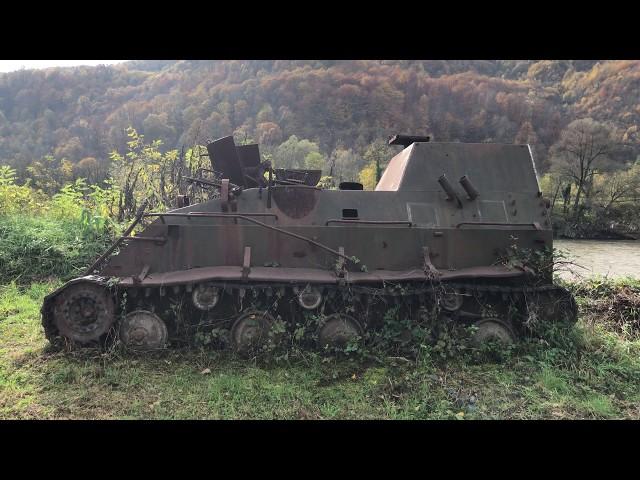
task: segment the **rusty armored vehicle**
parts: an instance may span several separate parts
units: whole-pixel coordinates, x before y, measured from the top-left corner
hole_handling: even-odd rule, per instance
[[[74,345],[88,345],[117,335],[123,344],[134,349],[158,349],[174,343],[182,333],[208,327],[222,333],[223,345],[242,351],[294,330],[310,314],[316,321],[314,340],[319,348],[342,345],[375,334],[391,306],[399,306],[404,319],[427,315],[446,321],[477,325],[474,338],[479,342],[492,338],[507,342],[516,340],[532,321],[576,322],[576,303],[568,291],[552,283],[552,263],[532,265],[505,255],[515,249],[529,254],[523,258],[541,256],[553,246],[548,202],[542,196],[531,151],[527,145],[445,143],[430,142],[428,137],[395,135],[388,142],[403,148],[390,160],[374,191],[364,191],[359,183],[343,182],[338,189],[318,189],[319,170],[274,170],[268,162],[262,162],[257,145],[235,146],[232,136],[216,140],[207,146],[213,170],[221,175],[217,181],[199,180],[217,187],[216,198],[192,205],[186,197],[179,198],[179,208],[165,212],[148,212],[142,207],[126,233],[80,277],[72,280],[46,297],[42,310],[43,324],[48,340],[63,339]],[[136,235],[130,233],[142,219],[150,223]],[[279,336],[271,335],[277,323]]]

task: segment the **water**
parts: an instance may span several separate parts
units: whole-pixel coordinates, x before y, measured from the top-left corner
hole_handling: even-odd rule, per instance
[[[612,278],[630,276],[640,278],[640,240],[636,241],[579,240],[554,240],[554,247],[565,254],[566,259],[580,266],[567,266],[572,271],[562,271],[558,272],[561,277],[567,279],[585,277],[596,275],[606,276]]]

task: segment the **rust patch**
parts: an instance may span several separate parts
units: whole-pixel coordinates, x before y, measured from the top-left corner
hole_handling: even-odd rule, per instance
[[[274,187],[272,195],[277,207],[288,217],[296,219],[303,218],[313,211],[317,202],[318,196],[318,189],[299,186],[288,186],[286,187]]]

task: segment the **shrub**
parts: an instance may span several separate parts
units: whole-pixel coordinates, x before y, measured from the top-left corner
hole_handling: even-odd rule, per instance
[[[0,167],[0,283],[16,282],[27,283],[54,276],[65,280],[78,274],[105,249],[119,227],[110,218],[110,206],[115,197],[113,189],[102,189],[96,186],[88,187],[82,179],[62,188],[60,192],[49,199],[41,192],[35,190],[28,185],[15,185],[15,171],[7,167]]]

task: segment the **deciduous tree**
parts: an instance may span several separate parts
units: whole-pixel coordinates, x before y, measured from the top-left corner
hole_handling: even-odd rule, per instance
[[[594,177],[606,163],[607,157],[612,147],[612,129],[607,125],[589,118],[572,121],[560,135],[560,139],[552,148],[552,166],[558,173],[572,181],[576,188],[572,212],[574,219],[578,218],[581,202],[584,196],[588,201]]]

